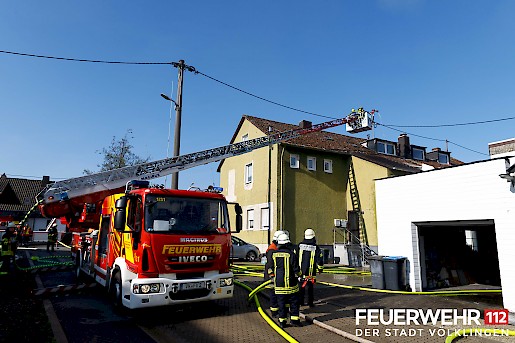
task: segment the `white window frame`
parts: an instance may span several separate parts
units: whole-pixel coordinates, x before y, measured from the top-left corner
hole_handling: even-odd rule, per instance
[[[376,149],[378,153],[380,153],[388,155],[396,155],[396,147],[394,144],[387,142],[380,141],[376,142]],[[388,151],[388,147],[390,147],[393,149],[393,153],[389,153]],[[380,144],[382,144],[384,148],[385,149],[380,150],[379,145]]]
[[[248,140],[249,138],[249,134],[247,133],[243,135],[242,134],[241,141],[243,142]]]
[[[311,171],[316,171],[316,157],[308,156],[307,159],[307,169]],[[311,167],[310,165],[310,161],[312,165]]]
[[[425,159],[425,154],[424,149],[423,149],[412,147],[412,155],[413,159],[418,160],[424,161]],[[422,155],[422,158],[418,159],[420,158],[415,158],[414,154],[413,152],[416,151],[420,151]]]
[[[290,168],[295,169],[299,169],[300,167],[300,158],[298,154],[290,154]]]
[[[244,179],[245,185],[248,185],[253,183],[253,164],[252,162],[245,165],[244,174]]]
[[[248,209],[247,212],[247,230],[254,230],[255,226],[254,213],[254,209]]]
[[[260,212],[261,218],[261,230],[269,230],[270,226],[270,211],[269,207],[264,207],[263,209],[262,207]]]
[[[333,173],[333,161],[330,159],[324,159],[324,172],[329,173]]]

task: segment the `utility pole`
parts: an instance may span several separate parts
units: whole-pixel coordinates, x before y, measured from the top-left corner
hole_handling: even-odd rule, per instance
[[[178,79],[177,100],[175,101],[170,98],[164,94],[160,94],[163,98],[174,103],[176,112],[175,124],[174,135],[174,140],[173,157],[179,156],[180,152],[180,140],[182,108],[182,97],[183,75],[185,69],[191,72],[196,72],[195,68],[191,66],[186,65],[183,59],[178,62],[173,62],[171,63],[173,67],[178,68]],[[175,171],[172,175],[171,185],[171,189],[178,189],[178,185],[179,173]]]
[[[176,113],[174,134],[174,143],[173,156],[175,157],[179,156],[180,150],[181,117],[182,115],[182,94],[183,78],[183,74],[185,67],[184,60],[181,60],[177,63],[173,63],[174,67],[178,68],[178,84],[176,106],[175,105]],[[179,172],[173,172],[171,178],[171,189],[177,190],[178,186]]]

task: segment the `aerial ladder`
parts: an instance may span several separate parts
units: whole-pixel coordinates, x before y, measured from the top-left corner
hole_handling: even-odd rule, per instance
[[[149,180],[159,178],[176,172],[239,155],[261,148],[299,137],[303,135],[346,124],[355,125],[362,112],[354,110],[346,117],[317,124],[310,127],[280,132],[257,138],[175,157],[167,158],[112,170],[55,182],[47,186],[37,197],[41,212],[46,217],[65,217],[68,225],[73,221],[75,225],[86,227],[97,223],[98,215],[88,216],[88,213],[98,213],[101,201],[108,195],[123,192],[127,183],[132,180]]]

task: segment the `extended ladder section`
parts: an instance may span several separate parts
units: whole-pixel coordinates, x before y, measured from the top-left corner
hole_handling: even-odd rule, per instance
[[[262,137],[220,147],[160,160],[79,177],[56,182],[50,185],[38,195],[38,199],[45,205],[57,202],[83,197],[87,198],[87,202],[94,202],[102,199],[95,199],[94,194],[101,194],[105,196],[106,192],[123,190],[127,182],[131,180],[149,180],[165,176],[172,173],[246,153],[259,148],[296,138],[303,135],[352,122],[357,119],[357,113],[353,112],[347,117],[330,121],[304,128],[277,133]]]

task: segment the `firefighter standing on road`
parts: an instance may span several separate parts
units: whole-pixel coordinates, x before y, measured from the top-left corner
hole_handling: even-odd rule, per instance
[[[25,224],[22,228],[22,246],[28,247],[31,237],[33,233],[31,228],[29,225]]]
[[[287,304],[290,303],[290,324],[296,326],[300,326],[299,307],[298,303],[299,279],[301,275],[300,269],[298,263],[298,258],[295,253],[288,248],[289,238],[286,234],[280,234],[278,238],[278,249],[271,254],[272,263],[268,269],[268,273],[274,280],[274,288],[279,308],[279,323],[282,328],[287,327]]]
[[[268,274],[269,267],[272,271],[273,267],[272,253],[276,251],[278,247],[277,246],[277,239],[284,231],[279,230],[275,232],[271,243],[266,251],[266,262],[264,274],[266,281],[272,277]],[[271,314],[273,318],[278,318],[279,307],[277,301],[277,297],[276,297],[274,288],[272,288],[270,292],[270,308]]]
[[[316,279],[316,272],[323,270],[323,257],[321,249],[316,245],[315,231],[310,228],[305,230],[304,237],[306,238],[298,244],[299,252],[299,264],[301,269],[302,275],[300,282],[300,289],[299,293],[300,297],[300,304],[305,306],[305,290],[307,287],[308,295],[308,303],[309,307],[314,307],[314,292],[313,290]]]
[[[47,242],[47,251],[50,251],[50,247],[53,253],[54,250],[54,246],[56,245],[57,241],[57,224],[54,222],[51,226],[48,231]]]
[[[2,257],[1,274],[8,274],[11,262],[12,260],[14,263],[14,258],[17,245],[16,236],[17,238],[16,228],[15,224],[11,222],[7,227],[7,231],[3,234],[2,239],[2,244],[1,253]]]

